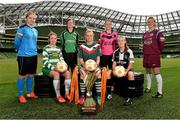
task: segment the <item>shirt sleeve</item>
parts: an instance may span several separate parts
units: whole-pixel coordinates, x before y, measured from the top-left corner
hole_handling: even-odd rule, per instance
[[[118,47],[118,33],[116,31],[115,37],[116,35],[115,44],[114,42],[115,46],[114,44],[116,50]]]
[[[63,35],[64,37],[64,32],[62,32],[60,36],[60,46],[61,50],[65,49],[63,48],[64,44],[64,39]]]
[[[42,52],[43,58],[43,66],[48,68],[49,69],[53,70],[54,68],[54,66],[50,63],[49,62],[49,55],[47,51],[45,50],[47,49],[43,49],[43,54]]]
[[[100,48],[102,48],[102,33],[101,33],[99,38],[99,42],[98,43],[100,44]]]
[[[130,48],[128,51],[130,54],[129,59],[130,63],[134,63],[134,57],[133,52]]]
[[[62,53],[62,51],[60,49],[59,55],[59,59],[60,61],[64,60]]]
[[[83,51],[80,45],[79,52],[79,58],[83,58]]]
[[[159,50],[162,52],[164,48],[164,43],[165,39],[163,33],[161,32],[160,31],[157,37],[158,42]]]
[[[97,51],[97,56],[101,56],[100,47],[101,46],[98,46]]]
[[[76,47],[78,48],[79,41],[80,37],[78,33],[75,34],[77,34],[76,39]]]
[[[15,47],[17,51],[18,51],[21,44],[21,43],[23,36],[23,29],[21,28],[20,27],[17,31],[16,35],[15,36]]]
[[[114,52],[112,58],[112,62],[113,62],[117,61],[115,59],[116,57],[115,56],[116,52]]]

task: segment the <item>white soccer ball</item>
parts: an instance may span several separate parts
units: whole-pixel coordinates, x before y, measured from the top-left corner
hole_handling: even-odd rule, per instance
[[[90,59],[85,62],[85,66],[86,70],[91,71],[92,71],[96,70],[97,66],[97,64],[94,60]]]
[[[60,73],[62,73],[66,71],[67,71],[68,67],[68,66],[65,61],[61,61],[57,63],[56,68]]]
[[[116,66],[113,72],[115,76],[119,77],[123,77],[125,74],[125,68],[122,66]]]

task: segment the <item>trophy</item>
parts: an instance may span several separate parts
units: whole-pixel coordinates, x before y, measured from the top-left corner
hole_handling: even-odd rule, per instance
[[[96,114],[96,103],[92,96],[92,89],[94,84],[96,80],[96,73],[95,68],[96,70],[97,66],[96,62],[91,59],[87,60],[85,63],[85,67],[87,71],[85,76],[83,80],[83,81],[85,84],[87,92],[86,93],[86,98],[84,103],[82,107],[81,108],[81,114],[94,115]]]
[[[90,115],[95,115],[96,113],[96,103],[92,96],[92,88],[94,84],[96,79],[95,72],[91,73],[93,72],[89,72],[89,74],[87,74],[83,80],[85,84],[87,92],[86,93],[86,98],[84,103],[82,107],[81,108],[81,114]]]

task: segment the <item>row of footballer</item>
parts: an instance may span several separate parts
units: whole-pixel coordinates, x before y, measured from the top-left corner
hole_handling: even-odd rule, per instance
[[[108,67],[107,76],[107,82],[106,86],[107,95],[107,99],[111,99],[112,95],[111,90],[113,83],[111,76],[114,75],[118,77],[125,76],[128,78],[128,96],[125,101],[124,105],[131,105],[133,100],[133,94],[135,89],[134,80],[134,73],[132,68],[134,61],[134,57],[133,52],[128,46],[125,36],[120,35],[116,32],[112,30],[112,22],[110,19],[106,19],[104,24],[105,30],[100,34],[99,45],[94,40],[94,35],[93,30],[87,29],[85,33],[85,43],[81,45],[77,51],[79,37],[74,28],[74,20],[68,17],[67,21],[67,29],[61,33],[61,38],[60,36],[61,43],[60,47],[56,45],[57,41],[57,34],[51,31],[48,36],[48,44],[43,49],[43,66],[42,70],[43,74],[48,76],[53,77],[53,84],[56,95],[57,101],[61,103],[66,101],[70,99],[71,73],[67,70],[63,71],[59,70],[65,68],[60,63],[65,63],[65,66],[71,69],[72,73],[73,72],[78,62],[76,57],[79,57],[80,69],[79,68],[80,76],[80,92],[79,103],[82,104],[84,103],[86,96],[86,87],[85,80],[90,73],[94,73],[96,78],[95,82],[94,82],[97,94],[97,103],[101,105],[101,90],[105,88],[101,84],[101,72],[100,67]],[[37,15],[32,11],[28,11],[26,14],[26,23],[18,28],[15,38],[15,46],[17,50],[17,55],[18,69],[19,75],[17,81],[18,97],[19,103],[26,103],[27,101],[26,97],[31,98],[39,98],[35,94],[32,89],[33,81],[37,66],[37,43],[38,31],[34,27],[36,21]],[[144,91],[146,93],[151,93],[151,84],[152,70],[157,80],[157,93],[152,98],[160,98],[163,96],[162,91],[162,77],[160,73],[160,56],[162,51],[164,47],[164,38],[163,33],[156,29],[156,22],[153,17],[149,17],[147,21],[147,25],[149,30],[144,33],[143,38],[143,65],[146,71],[147,86]],[[60,93],[60,73],[65,77],[65,96],[63,97]],[[24,81],[26,80],[27,94],[25,98],[24,94]]]

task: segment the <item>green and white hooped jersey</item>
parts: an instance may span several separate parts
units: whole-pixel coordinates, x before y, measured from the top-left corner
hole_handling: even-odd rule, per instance
[[[56,47],[49,46],[51,45],[46,45],[43,49],[43,54],[42,52],[43,58],[43,68],[47,68],[53,70],[56,64],[62,60],[64,60],[63,55],[62,57],[62,53],[59,47],[55,46]]]

